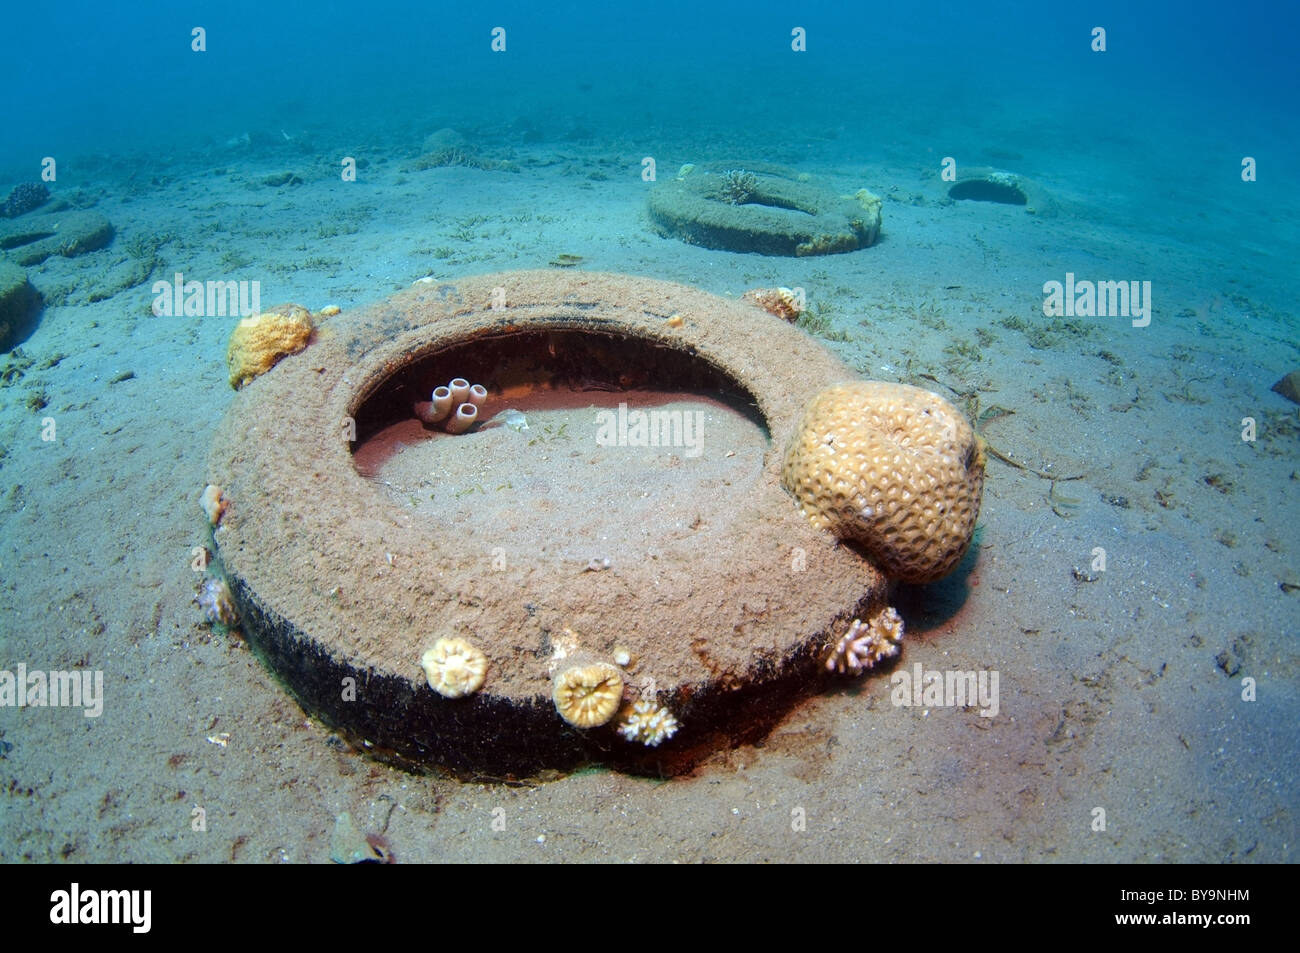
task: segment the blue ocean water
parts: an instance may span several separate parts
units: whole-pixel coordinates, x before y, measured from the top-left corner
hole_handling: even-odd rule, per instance
[[[587,3],[497,3],[469,11],[455,4],[313,3],[310,14],[245,0],[204,4],[141,3],[111,10],[89,1],[13,9],[0,43],[6,118],[0,166],[17,173],[38,153],[147,150],[178,153],[246,127],[320,123],[346,135],[425,116],[474,117],[483,125],[533,114],[539,122],[578,118],[596,135],[627,134],[664,126],[725,133],[740,122],[778,138],[814,122],[863,123],[913,101],[957,128],[980,118],[1049,111],[1078,118],[1072,136],[1052,145],[1064,152],[1123,130],[1160,134],[1175,116],[1233,149],[1293,146],[1296,122],[1295,38],[1300,13],[1292,3],[1114,2],[1048,5],[1032,2],[896,4],[656,3],[636,7]],[[807,32],[806,54],[791,55],[790,32],[796,26]],[[1094,26],[1108,31],[1104,54],[1089,48]],[[491,52],[492,28],[506,29],[506,53]],[[192,29],[206,30],[206,52],[191,51]],[[872,141],[891,131],[872,128]]]
[[[93,157],[127,157],[156,171],[192,159],[219,155],[222,144],[244,135],[266,144],[312,131],[311,147],[383,156],[441,126],[469,128],[479,144],[595,140],[626,156],[632,171],[640,157],[668,150],[707,154],[762,154],[773,160],[874,162],[895,154],[900,161],[932,163],[998,142],[1026,158],[1028,172],[1048,174],[1074,162],[1115,193],[1115,208],[1138,228],[1158,227],[1170,195],[1203,191],[1230,211],[1206,239],[1231,241],[1239,227],[1259,243],[1294,249],[1292,190],[1283,186],[1298,129],[1294,58],[1300,15],[1294,5],[1257,0],[1239,4],[1159,2],[1050,5],[1000,0],[975,9],[964,3],[904,4],[657,3],[635,8],[601,4],[497,4],[469,11],[450,4],[315,4],[309,16],[259,3],[139,4],[109,12],[99,4],[72,2],[48,11],[20,6],[0,40],[5,79],[5,134],[0,143],[0,174],[12,183],[36,178],[46,155],[59,158],[65,184],[89,173]],[[1264,171],[1249,190],[1224,172],[1250,155]],[[791,49],[794,28],[805,30],[803,53]],[[493,52],[493,29],[504,29],[505,51]],[[1105,52],[1093,51],[1095,28],[1105,29]],[[192,50],[195,29],[203,29],[204,52]],[[1254,223],[1266,219],[1267,242]]]

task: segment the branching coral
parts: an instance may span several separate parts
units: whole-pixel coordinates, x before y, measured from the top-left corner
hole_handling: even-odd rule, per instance
[[[729,204],[738,205],[747,203],[758,188],[758,180],[754,173],[745,170],[733,169],[722,172],[722,179],[720,187],[720,197]]]
[[[678,722],[671,712],[650,700],[639,700],[624,712],[619,722],[617,731],[627,740],[641,743],[647,746],[655,747],[675,734],[678,728]]]
[[[857,675],[876,666],[880,661],[897,655],[904,630],[902,619],[893,607],[885,607],[874,615],[866,624],[855,618],[849,629],[836,645],[826,662],[826,670],[842,674]]]

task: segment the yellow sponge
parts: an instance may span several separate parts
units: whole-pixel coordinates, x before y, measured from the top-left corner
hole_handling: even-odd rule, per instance
[[[979,511],[985,464],[982,443],[963,416],[946,399],[917,387],[861,380],[835,385],[819,393],[808,407],[788,447],[782,481],[813,525],[861,544],[874,564],[889,577],[914,583],[934,581],[954,569],[968,548]]]
[[[302,351],[310,342],[314,326],[310,312],[299,304],[277,305],[265,312],[241,320],[232,333],[228,348],[227,360],[230,372],[229,382],[233,388],[238,389],[270,369],[284,357]]]

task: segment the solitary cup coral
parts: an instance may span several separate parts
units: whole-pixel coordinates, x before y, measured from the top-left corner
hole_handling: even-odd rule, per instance
[[[607,663],[593,663],[570,667],[558,673],[554,678],[552,697],[557,711],[566,722],[579,728],[590,728],[605,724],[613,718],[622,703],[623,682],[619,669]]]
[[[912,583],[933,582],[956,567],[970,544],[980,506],[985,462],[982,445],[967,421],[950,403],[933,393],[907,385],[868,381],[838,383],[813,398],[792,438],[786,454],[783,481],[813,525],[860,544],[874,564],[888,577]]]
[[[273,307],[267,311],[241,320],[232,333],[228,347],[227,359],[230,385],[238,390],[255,378],[268,371],[283,358],[306,348],[312,337],[314,326],[310,312],[299,304],[286,304]]]
[[[482,652],[466,640],[459,638],[440,638],[422,656],[421,663],[430,687],[439,694],[448,698],[460,698],[478,691],[483,684],[488,666],[488,660]]]

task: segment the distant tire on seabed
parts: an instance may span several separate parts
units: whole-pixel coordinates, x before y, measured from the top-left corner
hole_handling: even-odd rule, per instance
[[[955,182],[947,189],[947,197],[954,201],[971,201],[1020,206],[1028,213],[1043,216],[1054,216],[1057,211],[1056,203],[1043,187],[1033,180],[1017,173],[986,167],[960,167]]]
[[[678,177],[656,183],[650,191],[647,209],[658,231],[692,244],[714,249],[777,256],[802,257],[850,252],[876,243],[881,227],[881,200],[864,189],[852,196],[841,196],[810,183],[786,175],[740,167],[724,169],[715,166],[706,170],[688,166]]]

